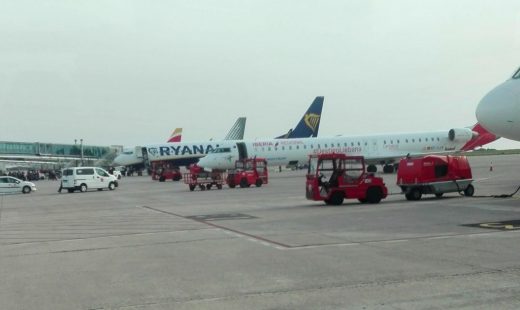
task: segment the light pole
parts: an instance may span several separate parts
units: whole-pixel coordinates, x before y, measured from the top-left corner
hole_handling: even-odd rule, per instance
[[[80,139],[80,146],[81,158],[81,162],[82,166],[84,166],[83,157],[83,139]]]

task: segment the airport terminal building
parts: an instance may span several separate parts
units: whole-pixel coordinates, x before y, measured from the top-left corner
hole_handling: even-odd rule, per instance
[[[105,162],[110,162],[123,148],[119,146],[98,146],[78,144],[62,144],[38,142],[22,142],[0,141],[0,170],[5,170],[6,168],[18,166],[28,166],[36,168],[60,168],[66,166],[77,165],[82,162],[85,165],[101,165]]]

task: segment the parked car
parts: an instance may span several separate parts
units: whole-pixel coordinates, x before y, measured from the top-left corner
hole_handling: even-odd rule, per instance
[[[32,191],[36,191],[37,189],[34,183],[26,181],[21,180],[17,178],[9,176],[0,176],[0,193],[18,193],[20,192],[26,194],[30,193]]]

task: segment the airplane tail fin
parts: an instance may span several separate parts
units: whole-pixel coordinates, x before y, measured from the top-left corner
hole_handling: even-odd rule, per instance
[[[298,138],[317,137],[318,134],[320,121],[324,98],[323,96],[317,96],[314,100],[295,128],[290,130],[285,134],[276,138]]]
[[[475,148],[480,147],[487,144],[492,142],[500,138],[500,137],[493,134],[486,130],[481,124],[478,123],[473,126],[469,128],[473,131],[479,134],[474,138],[470,140],[467,144],[463,146],[461,150],[466,151],[474,150]]]
[[[182,128],[176,128],[172,133],[170,137],[167,142],[181,142],[182,132]]]
[[[245,127],[246,123],[246,117],[239,117],[231,128],[228,133],[225,137],[224,140],[242,140],[244,136]]]

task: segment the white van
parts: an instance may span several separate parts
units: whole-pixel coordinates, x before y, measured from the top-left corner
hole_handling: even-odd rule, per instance
[[[116,177],[110,174],[104,169],[97,167],[74,167],[70,168],[62,169],[62,176],[61,180],[63,189],[67,189],[70,194],[76,190],[84,192],[90,189],[102,190],[106,188],[113,191],[118,185]]]

